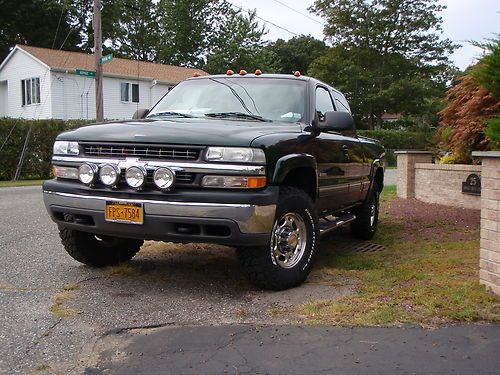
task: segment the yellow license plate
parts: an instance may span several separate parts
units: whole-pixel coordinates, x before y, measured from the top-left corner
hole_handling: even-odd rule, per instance
[[[135,224],[143,224],[143,207],[141,203],[130,203],[110,202],[106,202],[105,217],[106,221]]]

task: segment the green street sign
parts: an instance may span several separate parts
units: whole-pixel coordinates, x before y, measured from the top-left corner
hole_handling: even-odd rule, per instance
[[[109,55],[102,56],[100,59],[100,64],[102,65],[112,60],[113,59],[113,55],[111,54],[107,54]]]
[[[76,75],[87,77],[94,77],[96,76],[96,72],[91,70],[77,69],[76,70]]]

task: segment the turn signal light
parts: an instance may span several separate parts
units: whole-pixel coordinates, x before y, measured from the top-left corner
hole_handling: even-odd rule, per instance
[[[243,70],[240,70],[239,74],[244,76],[245,75],[247,74],[247,71],[242,69]]]

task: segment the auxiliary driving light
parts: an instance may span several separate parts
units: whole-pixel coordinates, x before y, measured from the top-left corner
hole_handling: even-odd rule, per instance
[[[99,172],[99,176],[101,181],[104,185],[111,186],[115,186],[117,183],[120,177],[121,172],[119,167],[115,165],[111,164],[106,164],[102,166],[101,165]]]
[[[81,182],[85,184],[90,184],[94,183],[96,178],[98,169],[96,165],[95,164],[87,163],[83,163],[78,169],[78,177]]]
[[[171,187],[174,183],[175,181],[175,174],[171,169],[163,167],[156,169],[153,175],[153,179],[156,186],[161,189],[167,189]]]
[[[141,166],[132,166],[127,169],[125,174],[125,178],[128,185],[133,188],[139,188],[143,186],[145,184],[146,180],[147,172],[145,168]]]

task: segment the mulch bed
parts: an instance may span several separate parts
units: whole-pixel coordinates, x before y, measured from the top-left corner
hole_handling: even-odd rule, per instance
[[[466,241],[479,239],[480,217],[480,210],[473,210],[426,203],[413,199],[401,199],[397,198],[389,201],[381,203],[382,220],[386,219],[395,221],[395,226],[394,237],[407,241],[419,241],[423,240],[442,241]]]

